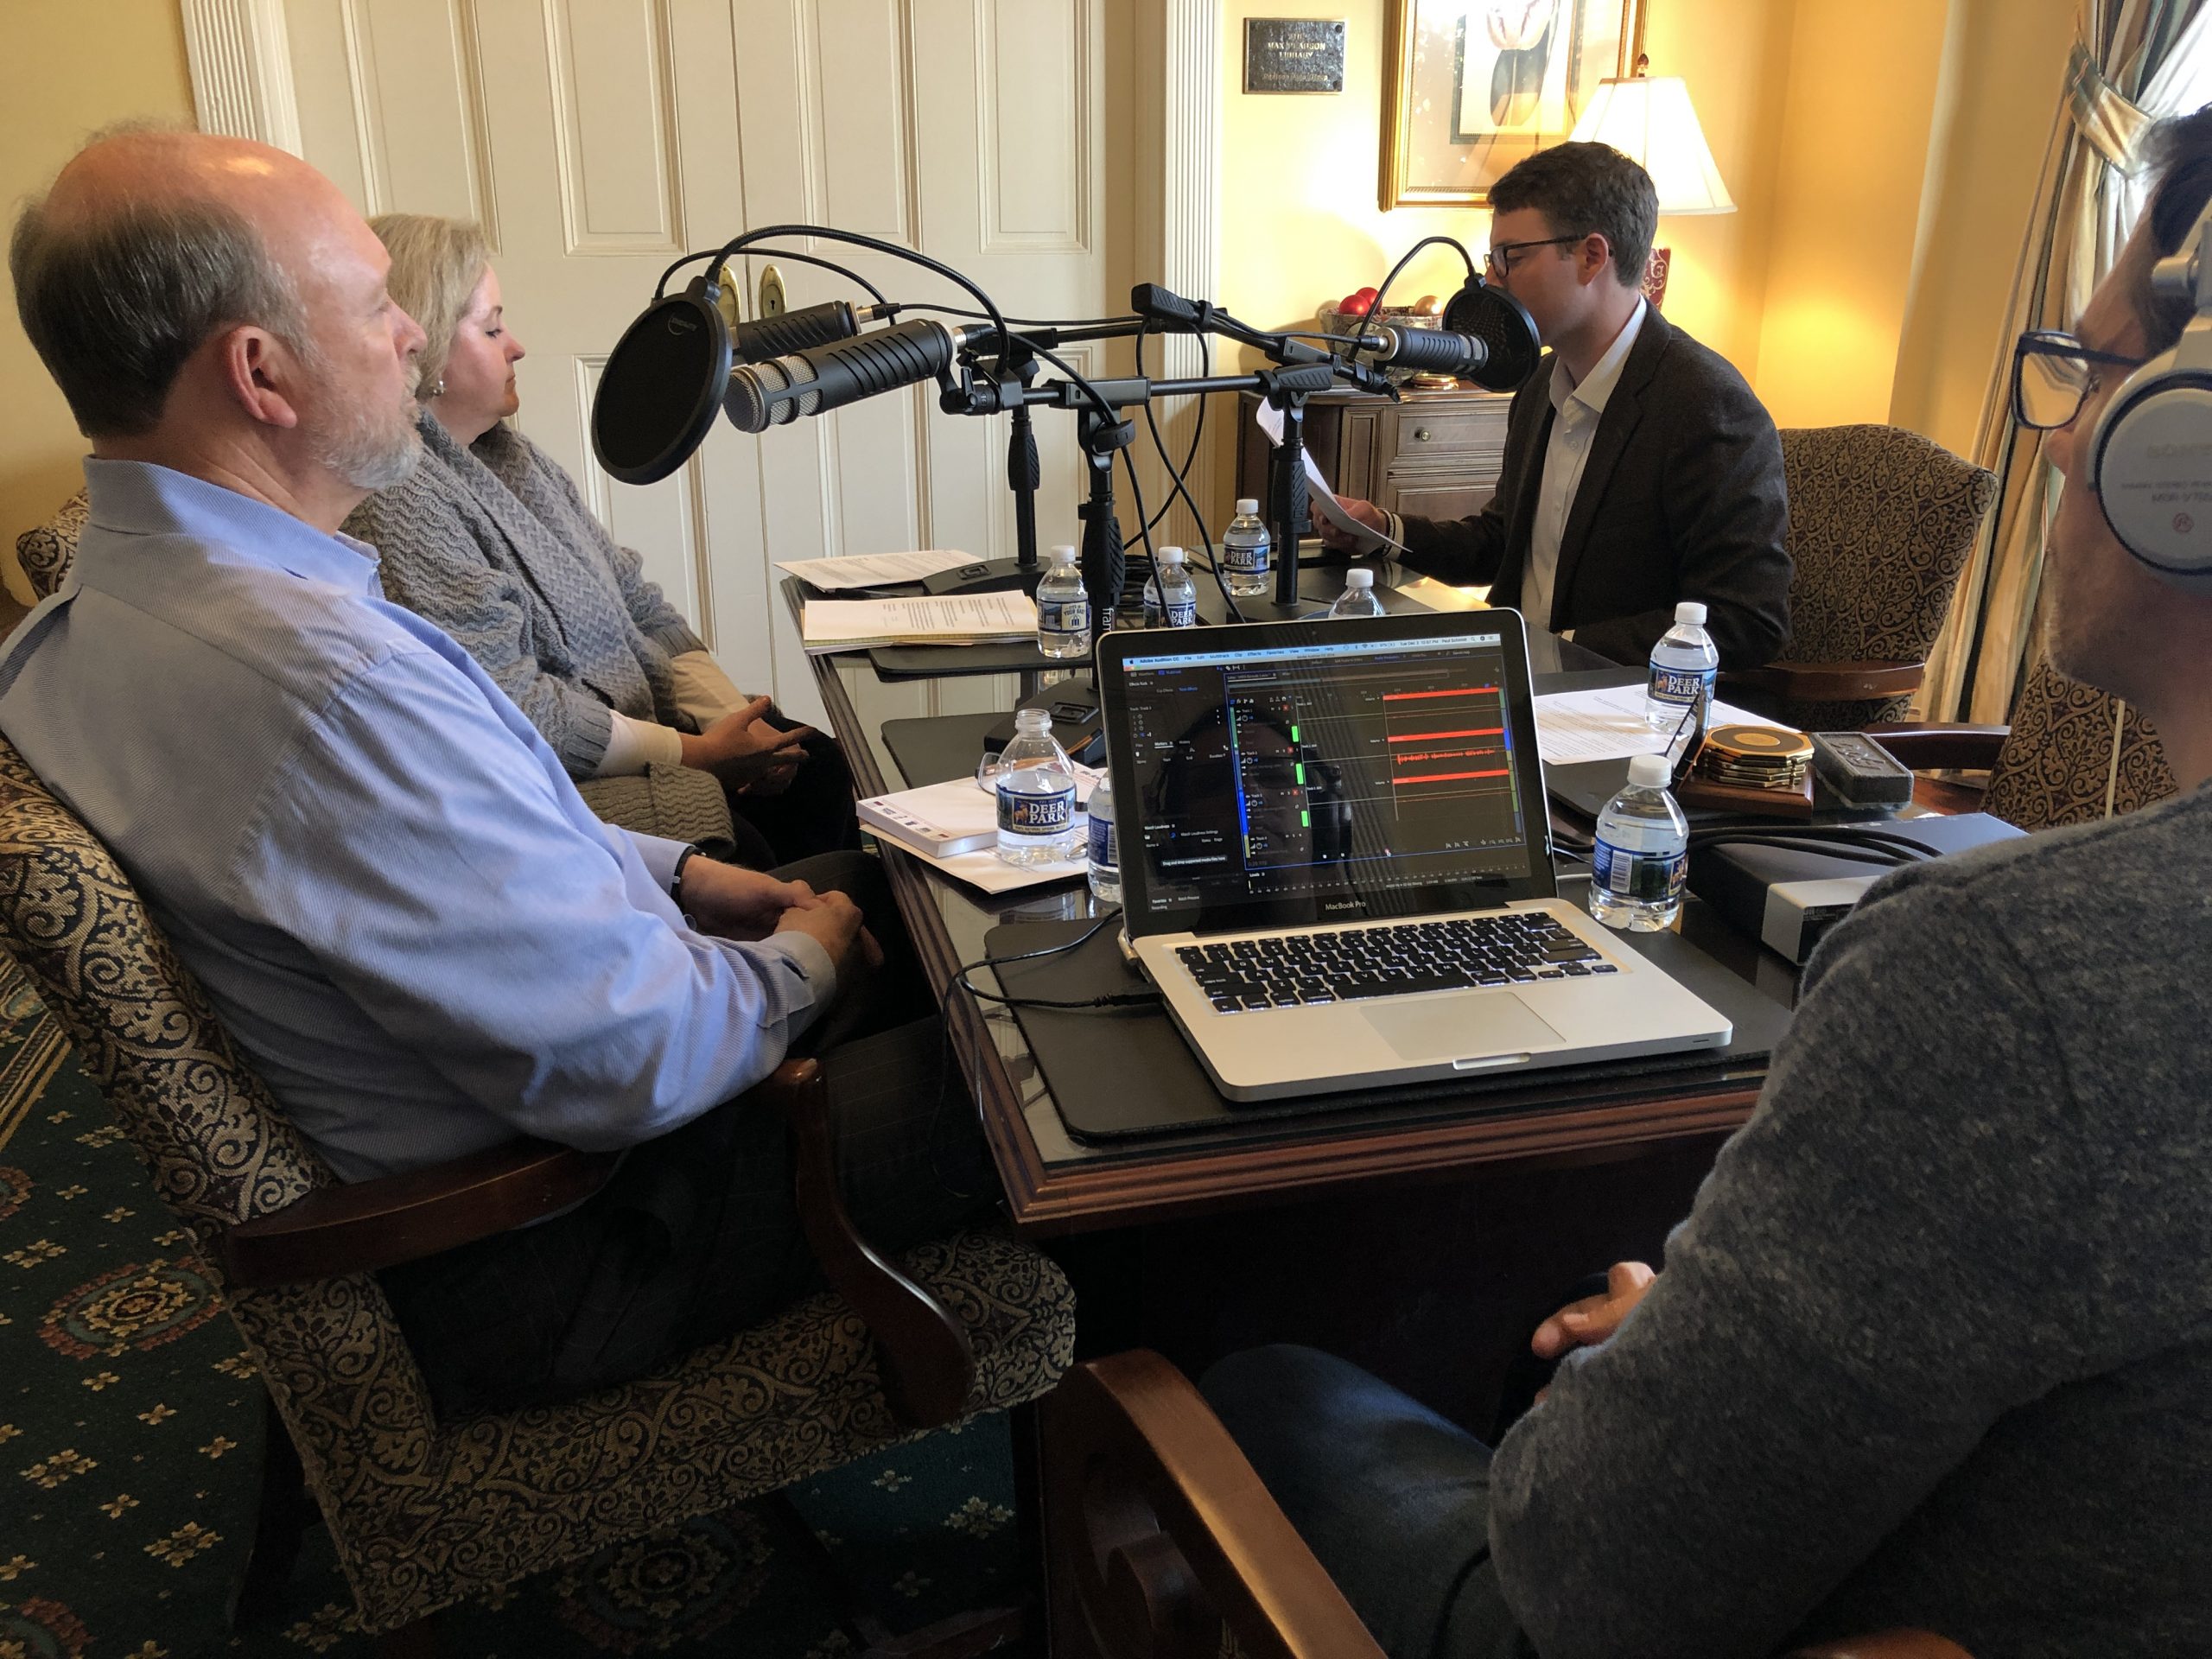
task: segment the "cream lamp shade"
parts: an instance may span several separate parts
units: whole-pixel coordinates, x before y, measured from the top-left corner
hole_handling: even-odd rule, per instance
[[[1662,214],[1704,214],[1732,213],[1736,207],[1718,172],[1682,78],[1640,76],[1603,79],[1573,130],[1572,140],[1605,142],[1642,164],[1653,179]]]

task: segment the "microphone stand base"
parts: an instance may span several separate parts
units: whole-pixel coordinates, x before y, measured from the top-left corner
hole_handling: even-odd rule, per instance
[[[1020,590],[1033,595],[1046,572],[1042,565],[1022,566],[1017,558],[1002,558],[974,562],[925,578],[922,585],[925,592],[933,596],[982,594],[998,591]]]

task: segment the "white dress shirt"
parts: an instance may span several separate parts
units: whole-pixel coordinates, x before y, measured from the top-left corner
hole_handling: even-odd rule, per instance
[[[1521,612],[1533,628],[1550,628],[1560,546],[1596,430],[1646,314],[1646,302],[1639,296],[1634,310],[1603,356],[1580,384],[1575,382],[1563,358],[1555,353],[1548,392],[1555,414],[1546,449],[1526,568],[1521,588]]]

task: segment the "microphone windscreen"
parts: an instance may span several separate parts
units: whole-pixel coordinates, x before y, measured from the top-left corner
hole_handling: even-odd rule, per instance
[[[618,480],[632,485],[650,485],[671,474],[697,449],[709,429],[729,374],[732,353],[728,327],[718,308],[696,291],[664,297],[650,307],[627,329],[606,362],[594,397],[591,425],[594,450],[601,466]]]
[[[1487,362],[1471,370],[1470,378],[1486,391],[1508,391],[1517,390],[1533,373],[1541,357],[1541,344],[1535,326],[1526,309],[1505,290],[1474,276],[1448,302],[1443,320],[1445,330],[1480,339],[1488,351]]]

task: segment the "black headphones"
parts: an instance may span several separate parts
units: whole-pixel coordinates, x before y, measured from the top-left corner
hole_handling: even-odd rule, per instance
[[[2175,346],[2134,370],[2101,412],[2091,436],[2089,475],[2107,519],[2122,545],[2162,578],[2186,589],[2212,592],[2212,204],[2209,204],[2177,253],[2158,261],[2152,274],[2152,290],[2159,298],[2189,298],[2196,312]]]

